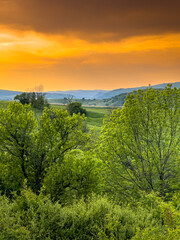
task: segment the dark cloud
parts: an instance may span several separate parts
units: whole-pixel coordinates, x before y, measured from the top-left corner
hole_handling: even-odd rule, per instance
[[[75,32],[89,37],[90,36],[95,39],[98,34],[100,35],[106,33],[114,33],[114,37],[122,38],[128,36],[147,34],[159,34],[167,32],[180,32],[180,0],[174,0],[171,1],[167,0],[150,0],[152,1],[144,0],[50,0],[0,0],[1,7],[0,10],[0,24],[11,24],[25,28],[31,28],[37,31],[48,33],[54,33]],[[106,38],[111,40],[113,36]]]

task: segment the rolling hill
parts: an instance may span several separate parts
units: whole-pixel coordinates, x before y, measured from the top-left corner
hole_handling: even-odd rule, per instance
[[[135,90],[141,89],[145,89],[148,87],[146,86],[141,86],[143,87],[127,88],[123,88],[117,89],[107,92],[102,95],[101,94],[101,99],[103,99],[110,98],[123,93],[133,92]],[[159,84],[151,86],[153,88],[157,88],[155,89],[161,88],[165,88],[163,87],[167,86],[168,83],[162,83],[164,84]],[[174,82],[176,83],[171,83],[173,88],[174,87],[180,88],[180,82]]]
[[[140,86],[142,87],[129,88],[125,88],[115,89],[111,91],[103,90],[80,90],[60,91],[53,91],[45,92],[47,100],[48,99],[63,99],[68,97],[72,97],[75,99],[83,99],[81,98],[90,99],[104,99],[111,98],[118,95],[125,93],[132,92],[135,90],[141,89],[145,89],[148,87],[146,86]],[[14,91],[4,90],[0,90],[0,100],[13,100],[16,95],[22,93],[19,91]],[[167,84],[168,83],[162,83],[164,84],[159,84],[151,86],[152,88],[156,88],[156,89],[160,88],[164,88]],[[171,83],[173,88],[174,87],[180,88],[180,82],[174,82],[176,83]]]

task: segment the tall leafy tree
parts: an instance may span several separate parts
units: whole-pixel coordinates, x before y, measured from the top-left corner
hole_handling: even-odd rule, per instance
[[[2,153],[6,153],[14,159],[20,167],[25,178],[28,178],[27,166],[30,158],[31,158],[30,154],[30,150],[33,144],[33,136],[37,128],[37,123],[34,117],[34,115],[29,105],[23,105],[14,101],[13,103],[10,103],[7,109],[0,109],[0,148]]]
[[[70,151],[74,149],[80,148],[81,146],[85,145],[89,137],[83,130],[83,123],[85,118],[79,115],[69,116],[68,112],[60,109],[49,109],[45,108],[39,122],[39,126],[38,133],[36,137],[35,145],[32,149],[32,154],[31,152],[32,160],[32,168],[34,175],[32,176],[33,188],[36,190],[40,190],[41,185],[44,177],[49,168],[54,164],[58,164],[60,165],[63,160],[65,154]]]
[[[42,137],[46,143],[47,144],[45,144],[49,159],[54,163],[55,162],[60,161],[65,153],[70,150],[75,149],[83,145],[87,142],[88,136],[85,132],[81,131],[83,130],[83,122],[85,119],[85,117],[78,115],[69,116],[68,112],[60,109],[49,109],[45,108],[45,109],[40,120],[40,124],[41,132]]]
[[[139,190],[148,192],[152,191],[157,191],[163,196],[176,190],[179,189],[179,173],[178,168],[180,161],[179,157],[180,149],[180,89],[171,89],[171,86],[167,86],[164,90],[147,89],[146,91],[140,90],[128,95],[125,103],[122,109],[114,110],[110,118],[105,121],[101,138],[100,152],[107,168],[107,178],[112,190],[113,186],[120,193],[130,196],[133,194],[138,194]]]
[[[22,180],[27,178],[27,183],[35,192],[39,191],[46,171],[52,164],[62,160],[65,153],[82,145],[87,141],[87,134],[82,131],[82,129],[84,118],[79,115],[74,115],[72,118],[66,111],[55,109],[49,109],[45,108],[38,124],[30,105],[23,105],[17,102],[11,102],[6,110],[0,109],[0,161],[1,169],[11,170],[12,166],[16,166],[15,171],[14,172],[20,176]]]

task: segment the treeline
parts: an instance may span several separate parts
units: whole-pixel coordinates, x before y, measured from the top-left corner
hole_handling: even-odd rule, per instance
[[[36,119],[30,105],[11,101],[7,109],[0,109],[0,189],[1,193],[0,202],[0,239],[118,239],[123,240],[127,239],[138,240],[176,240],[180,239],[180,149],[180,90],[167,85],[163,91],[153,89],[141,90],[128,95],[123,108],[114,110],[110,117],[106,118],[100,134],[88,130],[84,123],[85,115],[75,114],[70,115],[67,111],[50,108],[45,108],[39,120]]]
[[[45,108],[43,107],[49,107],[49,106],[48,102],[45,97],[45,93],[39,92],[24,92],[20,94],[15,96],[14,99],[15,100],[17,100],[24,105],[27,104],[31,104],[32,107],[35,108],[42,110]]]

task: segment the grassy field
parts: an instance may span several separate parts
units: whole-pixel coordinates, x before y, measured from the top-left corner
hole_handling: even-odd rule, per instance
[[[97,129],[101,127],[103,123],[103,119],[112,112],[112,108],[102,107],[85,107],[83,106],[84,110],[85,108],[87,112],[87,124],[89,128],[93,128],[93,127],[97,128]],[[66,106],[62,105],[50,105],[55,108],[66,109]]]
[[[85,107],[85,108],[87,112],[87,123],[89,127],[101,127],[103,123],[103,118],[104,120],[105,116],[110,114],[112,110],[110,108],[106,108],[90,107]]]
[[[102,107],[83,107],[86,109],[87,113],[87,125],[90,129],[94,128],[98,130],[100,130],[103,123],[103,119],[112,112],[112,108]],[[34,109],[33,110],[36,118],[39,119],[40,116],[42,112],[40,110]],[[7,101],[0,101],[0,108],[5,108],[7,107],[9,102]],[[67,106],[60,105],[51,105],[53,108],[64,109],[65,111],[66,107]]]
[[[89,129],[93,129],[98,132],[101,130],[101,127],[103,123],[103,119],[106,118],[104,117],[110,114],[112,110],[112,108],[102,107],[82,107],[86,109],[87,113],[87,118],[86,123],[87,121],[87,126]],[[50,105],[55,108],[66,109],[66,106],[60,105]]]

